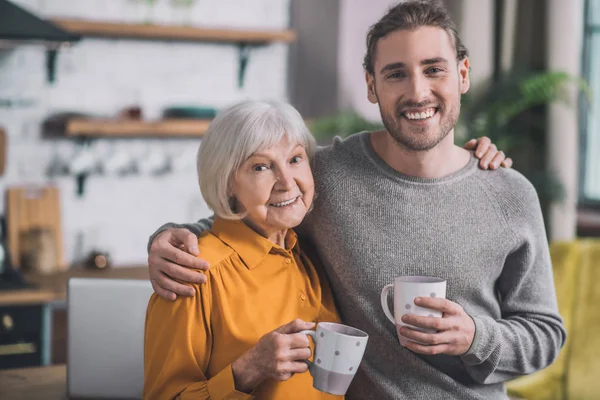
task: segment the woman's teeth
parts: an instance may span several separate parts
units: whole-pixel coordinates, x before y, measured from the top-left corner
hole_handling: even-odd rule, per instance
[[[432,117],[435,113],[435,108],[431,108],[423,112],[418,113],[411,113],[405,112],[404,115],[410,120],[420,120]]]
[[[283,207],[291,204],[296,201],[298,197],[291,199],[290,200],[279,203],[270,204],[270,206],[279,207]]]

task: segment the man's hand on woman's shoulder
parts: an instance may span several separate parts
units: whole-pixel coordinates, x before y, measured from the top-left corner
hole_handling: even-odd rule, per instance
[[[150,247],[148,259],[149,275],[154,291],[161,297],[168,300],[175,300],[177,295],[188,296],[193,296],[195,292],[192,288],[176,281],[195,283],[206,283],[206,276],[194,270],[208,270],[209,266],[206,261],[198,257],[198,238],[190,231],[183,228],[169,228],[155,236]]]

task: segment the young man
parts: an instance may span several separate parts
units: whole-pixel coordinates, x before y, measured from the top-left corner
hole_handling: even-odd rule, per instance
[[[556,358],[567,336],[558,313],[547,241],[537,194],[530,183],[518,172],[508,169],[484,171],[477,168],[477,160],[467,151],[454,145],[454,128],[460,112],[460,97],[469,90],[469,59],[446,10],[433,3],[409,1],[398,4],[370,29],[364,63],[369,101],[378,104],[385,131],[359,133],[334,144],[317,155],[314,172],[318,196],[314,209],[301,226],[315,245],[325,267],[343,321],[371,334],[366,356],[346,398],[351,399],[497,399],[506,397],[503,381],[547,367]],[[380,309],[380,290],[399,275],[430,275],[448,280],[447,299],[426,298],[414,300],[417,305],[442,311],[443,318],[405,316],[403,322],[433,330],[437,333],[425,333],[405,327],[400,330],[401,335],[422,343],[408,342],[405,348],[398,343],[397,331]],[[149,262],[154,288],[165,297],[176,286],[167,276],[194,279],[175,264],[200,267],[202,262],[174,248],[181,244],[193,254],[195,238],[187,229],[200,232],[206,225],[165,226],[151,240]]]

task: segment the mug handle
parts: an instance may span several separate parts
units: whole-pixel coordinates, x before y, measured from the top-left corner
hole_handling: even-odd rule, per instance
[[[298,333],[307,335],[312,338],[313,341],[315,345],[315,351],[316,349],[317,340],[316,337],[316,331],[310,330],[305,330],[298,332]],[[306,363],[307,363],[310,374],[313,375],[314,363],[309,360],[302,360]]]
[[[394,287],[394,284],[388,284],[382,289],[381,296],[381,305],[386,316],[391,322],[395,324],[395,319],[390,310],[389,311],[388,300],[388,294],[390,290]]]

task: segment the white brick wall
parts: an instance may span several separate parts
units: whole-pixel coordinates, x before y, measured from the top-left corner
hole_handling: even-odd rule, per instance
[[[41,138],[41,123],[51,114],[64,111],[86,112],[111,116],[127,105],[139,104],[147,118],[159,117],[165,106],[180,104],[200,105],[221,107],[246,98],[259,99],[287,100],[287,46],[278,44],[252,49],[244,89],[237,88],[238,57],[236,45],[124,40],[85,39],[73,48],[59,53],[55,84],[46,83],[45,54],[41,47],[26,46],[0,51],[0,99],[33,99],[37,103],[33,107],[14,109],[0,108],[0,125],[7,130],[9,137],[7,170],[0,180],[1,191],[11,184],[54,182],[61,188],[63,231],[66,258],[70,262],[93,249],[109,251],[115,265],[123,265],[145,263],[147,238],[158,226],[167,221],[188,222],[211,214],[200,197],[195,174],[194,161],[199,139],[180,139],[96,140],[94,153],[100,160],[114,148],[123,149],[141,159],[152,150],[188,160],[190,170],[161,176],[137,175],[125,177],[93,176],[88,179],[84,196],[79,199],[75,193],[75,180],[72,176],[48,178],[45,173],[54,156],[69,160],[77,149],[74,142],[65,139],[51,140]],[[183,22],[195,25],[246,28],[283,29],[289,25],[289,0],[198,0],[189,12],[175,11],[168,0],[158,0],[153,13],[153,21],[163,23]],[[143,0],[12,0],[42,17],[72,17],[116,21],[143,22],[146,17]]]

